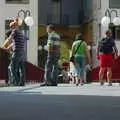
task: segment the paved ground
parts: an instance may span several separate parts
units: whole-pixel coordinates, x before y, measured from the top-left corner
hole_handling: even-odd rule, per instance
[[[120,85],[118,83],[114,83],[113,86],[109,87],[107,86],[107,82],[104,86],[100,86],[99,83],[90,83],[92,84],[87,84],[83,86],[80,86],[76,87],[75,85],[71,84],[59,84],[58,87],[40,87],[39,84],[35,84],[27,85],[24,87],[2,87],[0,88],[0,92],[8,92],[15,93],[28,94],[47,95],[86,95],[103,96],[120,96]]]
[[[120,88],[119,84],[114,84],[111,88],[106,85],[101,87],[99,84],[94,83],[86,85],[84,86],[75,87],[77,86],[73,85],[62,84],[57,87],[44,87],[40,88],[38,84],[34,85],[28,85],[25,87],[4,87],[0,88],[0,120],[119,120],[120,118]]]

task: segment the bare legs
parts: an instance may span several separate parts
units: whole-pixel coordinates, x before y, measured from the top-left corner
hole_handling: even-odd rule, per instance
[[[111,68],[107,68],[107,76],[108,86],[111,86],[112,84],[112,80],[111,82],[112,76],[112,69]],[[104,83],[104,76],[105,68],[100,68],[99,75],[99,80],[101,85],[105,84]]]
[[[99,80],[101,85],[105,84],[104,83],[104,76],[105,68],[100,68],[99,75]]]
[[[111,81],[112,77],[112,72],[111,68],[107,68],[107,75],[108,85],[111,86],[112,86],[112,79]]]

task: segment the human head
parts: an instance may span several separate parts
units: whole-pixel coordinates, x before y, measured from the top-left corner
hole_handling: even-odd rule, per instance
[[[76,42],[78,40],[83,40],[82,34],[80,33],[78,34],[76,34],[75,38]]]
[[[46,29],[47,33],[50,33],[55,30],[55,26],[53,24],[49,24],[49,26],[48,24]]]
[[[111,30],[107,30],[105,33],[107,37],[112,37],[112,31]]]
[[[18,19],[17,18],[15,19],[11,22],[10,23],[9,25],[11,29],[15,29],[19,27],[18,23]]]

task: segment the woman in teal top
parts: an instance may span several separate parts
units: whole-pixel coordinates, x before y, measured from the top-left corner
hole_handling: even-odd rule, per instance
[[[83,85],[85,81],[84,79],[85,77],[85,71],[86,59],[89,65],[90,63],[90,54],[88,50],[88,48],[86,42],[82,39],[82,35],[81,34],[77,34],[74,42],[72,46],[72,51],[71,56],[73,56],[74,54],[75,58],[75,64],[74,62],[75,69],[76,83],[77,87],[79,84]],[[75,54],[76,49],[77,51]]]

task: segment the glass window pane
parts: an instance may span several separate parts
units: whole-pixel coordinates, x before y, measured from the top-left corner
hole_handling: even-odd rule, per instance
[[[101,0],[96,1],[99,3],[97,3],[98,5],[98,9],[101,9]]]
[[[29,0],[6,0],[6,3],[9,4],[29,4]]]
[[[112,8],[120,8],[120,0],[109,0],[109,7]]]
[[[10,31],[10,27],[9,26],[10,22],[14,21],[12,20],[5,20],[5,39],[10,35],[7,35],[11,32],[8,31]]]
[[[120,41],[120,27],[117,27],[116,30],[115,39]]]

